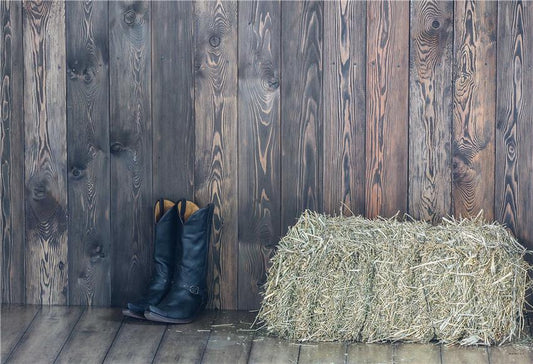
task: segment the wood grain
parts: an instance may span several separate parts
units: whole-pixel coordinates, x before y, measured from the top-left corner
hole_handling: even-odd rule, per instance
[[[209,308],[237,308],[238,235],[237,184],[238,171],[237,146],[237,2],[216,2],[195,2],[195,29],[196,39],[195,70],[195,131],[196,135],[195,186],[195,199],[202,206],[212,202],[214,209],[208,271]]]
[[[67,364],[74,363],[101,363],[109,349],[121,325],[123,317],[119,310],[112,308],[88,308],[84,313],[64,344],[54,363],[63,363]]]
[[[258,308],[260,304],[259,290],[266,280],[266,272],[276,244],[280,237],[280,213],[281,199],[279,182],[280,176],[280,99],[280,62],[281,6],[279,2],[265,1],[239,2],[239,90],[238,99],[239,121],[239,147],[238,156],[239,174],[238,178],[239,192],[239,293],[238,300],[240,309],[251,309]]]
[[[367,3],[367,22],[366,117],[366,185],[365,196],[366,215],[370,217],[392,215],[399,211],[403,212],[407,211],[408,173],[407,165],[408,157],[408,93],[398,91],[408,89],[409,3],[384,0]]]
[[[451,214],[451,131],[453,120],[452,108],[453,96],[452,76],[453,54],[453,3],[445,1],[421,1],[413,3],[411,8],[410,67],[409,146],[409,214],[415,218],[439,223],[441,216]]]
[[[111,257],[110,224],[109,134],[108,9],[106,2],[66,2],[67,115],[69,219],[69,292],[70,304],[97,305],[109,305],[111,301],[111,288],[110,265]]]
[[[162,337],[167,326],[165,325],[154,324],[153,322],[131,319],[125,319],[120,329],[102,363],[119,363],[138,364],[151,363],[153,360]]]
[[[25,139],[25,280],[26,302],[40,304],[66,304],[68,300],[68,262],[67,179],[67,154],[66,143],[67,139],[65,103],[66,98],[65,61],[65,10],[63,2],[46,2],[33,1],[24,3],[24,49],[26,53],[24,60],[24,117]]]
[[[20,339],[28,329],[39,310],[39,306],[33,305],[2,305],[1,310],[1,351],[0,360],[3,364],[11,353]]]
[[[516,364],[529,364],[533,362],[533,351],[526,349],[526,350],[521,346],[505,345],[507,346],[496,346],[489,348],[489,363]]]
[[[365,192],[365,125],[366,119],[365,102],[366,56],[364,50],[366,46],[366,3],[358,1],[333,1],[324,3],[324,69],[323,73],[324,83],[324,140],[323,151],[324,157],[323,188],[324,210],[329,213],[343,212],[347,214],[364,214]]]
[[[395,354],[394,358],[396,363],[423,364],[441,364],[441,346],[434,344],[409,344],[400,344],[396,346]]]
[[[193,199],[194,175],[194,137],[195,133],[194,114],[194,72],[193,68],[194,48],[194,1],[163,1],[152,3],[152,18],[157,20],[152,24],[152,85],[153,149],[153,191],[154,199],[161,198],[176,200],[183,198]]]
[[[281,187],[282,203],[281,213],[282,235],[286,232],[288,226],[293,226],[301,212],[306,209],[322,210],[322,169],[323,119],[322,103],[323,43],[323,2],[309,1],[307,2],[282,2],[282,27],[284,34],[282,38],[282,50],[281,121],[281,143],[282,147],[281,174]]]
[[[524,88],[524,7],[521,2],[500,2],[498,6],[497,71],[497,112],[496,116],[497,124],[495,142],[496,153],[495,158],[495,218],[507,225],[510,230],[517,234],[518,200],[518,181],[519,171],[518,166],[519,160],[517,140],[517,130],[518,122],[524,118],[525,105],[523,92]]]
[[[24,136],[23,109],[23,62],[22,3],[13,1],[1,1],[0,6],[0,151],[0,229],[2,242],[0,248],[2,253],[1,286],[2,302],[21,303],[25,302],[24,277],[24,256],[25,252],[24,221]]]
[[[390,364],[394,363],[393,355],[394,353],[394,346],[385,344],[373,344],[353,343],[348,346],[346,364]]]
[[[213,324],[218,311],[208,311],[192,323],[183,325],[171,325],[167,326],[166,330],[157,350],[153,363],[157,363],[161,364],[168,363],[180,363],[184,364],[191,363],[199,363],[206,347],[211,331],[211,325]]]
[[[467,347],[449,346],[451,347],[442,346],[441,351],[441,357],[442,363],[481,363],[479,364],[489,363],[488,353],[488,349],[485,347]]]
[[[497,2],[458,1],[454,3],[454,59],[455,65],[454,86],[453,163],[452,170],[453,185],[452,189],[453,203],[453,211],[455,215],[469,216],[474,215],[483,209],[485,218],[492,221],[494,214],[494,167],[495,151],[494,136],[495,132],[496,30]]]
[[[76,325],[84,310],[82,307],[75,307],[53,306],[51,307],[42,307],[34,319],[30,327],[21,338],[11,355],[7,360],[11,363],[19,363],[23,364],[32,363],[53,363],[71,332]]]
[[[112,305],[123,305],[129,300],[139,296],[147,283],[151,271],[153,214],[152,209],[152,134],[150,94],[151,76],[150,56],[151,51],[150,23],[151,19],[149,2],[109,2],[110,40],[110,127],[111,169],[110,210],[112,246]]]
[[[340,363],[345,361],[347,355],[345,355],[347,348],[347,344],[337,342],[333,343],[320,343],[320,345],[304,344],[301,345],[298,363],[306,364],[315,363],[315,364],[328,363]]]
[[[264,336],[260,335],[254,337],[251,348],[248,363],[253,364],[289,363],[297,363],[300,349],[300,344],[289,342],[289,341],[270,336]]]

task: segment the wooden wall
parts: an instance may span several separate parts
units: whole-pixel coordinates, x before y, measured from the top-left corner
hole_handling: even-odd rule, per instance
[[[533,4],[524,2],[425,1],[409,3],[392,1],[224,2],[1,2],[1,163],[2,301],[50,304],[119,305],[140,293],[150,274],[152,247],[152,206],[156,198],[190,198],[202,205],[213,201],[215,209],[209,271],[210,307],[251,309],[259,306],[258,294],[277,241],[305,207],[328,212],[350,211],[372,217],[407,212],[415,217],[436,222],[445,214],[472,215],[483,209],[486,218],[504,221],[528,247],[533,248],[533,103],[529,98],[533,91]]]

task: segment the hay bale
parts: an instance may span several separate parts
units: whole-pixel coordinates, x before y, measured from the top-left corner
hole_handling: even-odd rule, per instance
[[[306,211],[280,242],[269,271],[262,305],[258,318],[269,332],[284,338],[302,341],[354,341],[373,342],[392,341],[425,342],[435,340],[449,344],[500,344],[521,336],[523,332],[525,295],[528,286],[527,273],[530,267],[523,258],[527,252],[502,225],[485,223],[482,218],[454,220],[445,218],[441,225],[435,226],[419,221],[378,218],[372,221],[359,216],[344,217],[338,216],[332,217]]]

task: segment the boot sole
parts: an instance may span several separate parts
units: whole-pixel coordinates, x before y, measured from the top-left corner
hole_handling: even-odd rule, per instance
[[[123,315],[129,317],[137,319],[141,319],[144,320],[146,319],[144,315],[136,313],[128,309],[123,309],[122,312]]]
[[[144,316],[147,319],[153,321],[166,323],[185,324],[190,323],[194,320],[196,316],[191,318],[183,319],[175,319],[159,315],[150,311],[145,311]]]

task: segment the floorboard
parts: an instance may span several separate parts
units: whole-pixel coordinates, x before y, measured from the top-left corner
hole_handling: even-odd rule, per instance
[[[291,363],[297,363],[300,348],[299,344],[280,339],[273,337],[264,336],[260,335],[261,336],[255,336],[253,340],[248,363],[253,364]]]
[[[253,332],[251,326],[255,318],[255,314],[240,311],[221,311],[212,326],[212,330],[203,358],[202,363],[232,364],[247,363],[249,357],[253,336]]]
[[[394,363],[424,364],[441,364],[441,347],[438,345],[410,344],[398,344],[396,348],[394,356]]]
[[[487,348],[483,347],[471,347],[449,346],[450,347],[442,346],[442,363],[446,364],[461,363],[474,363],[478,364],[489,363],[488,354]]]
[[[104,363],[116,363],[143,364],[152,362],[154,358],[167,325],[132,319],[125,319],[114,341],[105,358]]]
[[[393,346],[385,344],[369,344],[356,343],[348,345],[347,356],[347,364],[380,364],[393,363]]]
[[[158,364],[167,363],[199,363],[205,350],[211,331],[211,327],[216,317],[216,311],[210,311],[205,313],[196,321],[190,324],[180,325],[169,325],[166,329],[153,362]]]
[[[344,363],[346,354],[346,345],[342,343],[335,343],[327,342],[329,343],[313,344],[301,344],[299,359],[298,363],[305,364],[339,363]]]
[[[37,363],[41,364],[50,363],[54,361],[82,314],[84,308],[77,306],[73,307],[55,306],[43,307],[36,316],[31,326],[24,334],[18,343],[12,354],[6,359],[11,363]],[[4,331],[1,335],[4,336]]]
[[[115,308],[88,308],[84,313],[60,352],[55,363],[64,363],[66,364],[78,362],[83,363],[101,363],[109,349],[121,325],[123,318],[119,310]]]
[[[520,345],[522,346],[514,345],[508,345],[510,346],[494,347],[489,349],[489,364],[528,364],[533,363],[533,348],[530,346]]]
[[[1,354],[2,362],[3,364],[17,343],[27,330],[38,311],[39,306],[3,305],[1,309]]]

